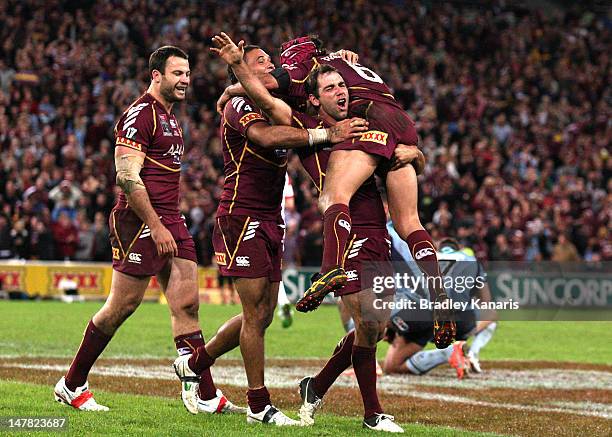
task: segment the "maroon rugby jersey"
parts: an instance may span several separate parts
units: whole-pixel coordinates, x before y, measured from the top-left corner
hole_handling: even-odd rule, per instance
[[[304,84],[307,77],[314,68],[321,64],[327,64],[332,66],[337,69],[339,73],[343,78],[349,90],[350,100],[352,102],[359,100],[375,101],[392,105],[400,109],[404,109],[395,100],[390,90],[379,75],[370,69],[359,64],[350,64],[343,60],[340,55],[332,54],[324,56],[320,56],[295,64],[289,66],[283,67],[288,73],[291,81],[287,90],[281,90],[290,96],[303,98],[307,98]]]
[[[184,150],[184,144],[181,130],[177,120],[173,114],[167,112],[163,105],[150,94],[146,92],[126,110],[115,126],[115,144],[132,148],[146,154],[144,164],[140,174],[146,188],[152,206],[159,215],[179,215],[179,190],[181,160]],[[129,207],[125,194],[121,192],[115,208],[121,209]]]
[[[221,123],[221,138],[223,147],[225,182],[217,212],[217,216],[230,215],[243,215],[262,220],[281,221],[281,203],[286,171],[287,155],[286,150],[264,148],[248,140],[246,134],[249,127],[255,123],[268,122],[258,107],[247,97],[234,97],[225,106]]]
[[[386,225],[386,217],[382,201],[374,177],[370,177],[358,190],[351,199],[349,207],[353,227],[366,228],[377,228],[384,229]],[[331,144],[311,146],[293,149],[298,155],[304,168],[308,173],[319,191],[321,191],[324,181],[325,173],[332,150]],[[292,112],[293,127],[308,129],[330,127],[322,120],[297,111]]]

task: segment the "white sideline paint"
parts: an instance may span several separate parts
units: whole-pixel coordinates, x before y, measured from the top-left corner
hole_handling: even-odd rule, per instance
[[[491,402],[473,399],[468,397],[422,391],[418,386],[434,387],[448,387],[472,389],[503,388],[526,389],[599,389],[603,387],[612,387],[612,373],[603,371],[552,369],[545,369],[514,371],[502,369],[490,369],[484,373],[459,381],[454,378],[454,370],[419,377],[413,376],[384,376],[378,378],[378,387],[382,392],[421,399],[465,404],[477,406],[525,411],[559,413],[612,419],[612,404],[588,402],[570,402],[550,399],[537,405],[512,403]],[[170,365],[137,366],[121,364],[122,365],[97,365],[90,371],[93,375],[130,377],[176,381],[176,377]],[[306,375],[316,374],[318,367],[295,367],[267,366],[267,386],[275,388],[295,388],[299,379]],[[222,361],[211,369],[217,384],[247,387],[243,366],[230,365],[224,366]],[[65,372],[69,365],[42,364],[1,363],[0,367]],[[336,382],[335,386],[346,387],[356,386],[356,381],[350,377],[341,376]]]

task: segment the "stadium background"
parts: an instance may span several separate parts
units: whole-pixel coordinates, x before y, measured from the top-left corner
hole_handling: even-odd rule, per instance
[[[220,2],[166,1],[103,2],[7,1],[0,3],[0,217],[0,258],[110,261],[107,218],[115,198],[112,129],[121,111],[148,87],[147,57],[155,47],[174,43],[189,52],[193,77],[187,102],[175,108],[185,133],[186,149],[183,172],[181,209],[197,242],[200,265],[210,265],[212,224],[223,181],[221,145],[217,136],[219,117],[213,107],[226,83],[226,68],[208,52],[211,35],[220,30],[264,47],[275,57],[279,43],[294,35],[316,31],[330,49],[349,48],[359,53],[363,63],[374,67],[393,89],[397,97],[416,120],[428,166],[420,181],[420,214],[435,238],[454,234],[483,260],[521,260],[592,261],[612,259],[610,220],[612,213],[610,93],[610,18],[605,3],[571,7],[558,2],[369,2],[357,1],[295,2],[276,1]],[[296,194],[296,208],[288,211],[285,265],[317,266],[320,260],[322,239],[314,189],[294,156],[288,168]]]

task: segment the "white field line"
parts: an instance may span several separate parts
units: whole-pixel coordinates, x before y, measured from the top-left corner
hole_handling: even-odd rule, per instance
[[[488,402],[461,396],[420,391],[415,385],[435,387],[477,388],[552,389],[598,389],[612,387],[612,373],[596,371],[545,369],[529,371],[490,370],[483,374],[458,382],[450,371],[421,377],[401,376],[383,376],[378,379],[378,386],[381,391],[392,394],[420,399],[465,404],[477,406],[548,413],[553,412],[612,419],[612,403],[572,402],[550,400],[537,405],[514,403]],[[123,365],[96,365],[92,370],[92,375],[132,377],[175,381],[176,377],[170,365],[138,366],[121,364]],[[319,369],[314,367],[288,367],[268,366],[266,370],[268,387],[297,389],[297,382],[302,376],[315,374]],[[246,378],[242,366],[214,366],[212,372],[217,384],[246,387]],[[33,364],[13,363],[0,363],[0,367],[42,371],[54,371],[65,372],[69,365]],[[336,382],[335,386],[348,387],[356,387],[355,378],[342,376]]]

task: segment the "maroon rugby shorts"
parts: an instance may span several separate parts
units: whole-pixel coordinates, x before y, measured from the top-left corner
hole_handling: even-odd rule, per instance
[[[142,221],[130,208],[112,210],[109,220],[112,254],[112,266],[117,271],[134,276],[152,276],[158,274],[172,257],[169,255],[159,256],[149,228]],[[197,258],[194,243],[185,223],[185,219],[179,214],[169,216],[162,216],[161,220],[163,225],[170,231],[177,245],[178,251],[178,257],[197,262]]]
[[[398,144],[418,145],[418,135],[413,121],[406,112],[394,106],[378,102],[368,101],[361,101],[353,104],[348,114],[352,117],[360,117],[365,119],[369,122],[368,130],[359,137],[336,145],[333,150],[360,150],[372,155],[380,156],[384,158],[381,163],[381,168],[387,171],[395,149]]]
[[[374,276],[393,276],[394,272],[391,262],[391,243],[389,235],[386,229],[364,228],[353,227],[349,240],[348,248],[345,253],[344,264],[344,268],[348,278],[347,284],[341,289],[335,293],[335,297],[353,294],[365,290],[372,289]],[[386,290],[385,295],[390,293]]]
[[[284,227],[282,223],[272,221],[260,220],[246,216],[230,215],[224,215],[217,218],[213,232],[213,243],[216,261],[222,275],[241,278],[252,278],[267,277],[270,282],[280,282],[282,278],[281,273],[281,264],[283,249]]]

